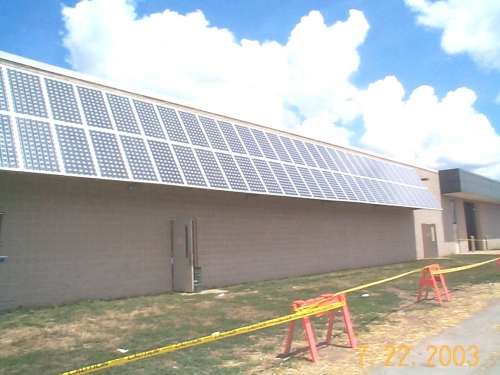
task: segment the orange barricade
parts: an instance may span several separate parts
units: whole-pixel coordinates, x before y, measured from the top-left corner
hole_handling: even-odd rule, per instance
[[[447,301],[450,302],[451,300],[446,284],[445,279],[443,274],[435,274],[432,272],[440,271],[440,268],[438,264],[433,264],[424,268],[419,284],[419,289],[418,293],[417,302],[421,301],[422,294],[424,287],[426,288],[425,299],[427,299],[430,286],[434,287],[437,299],[440,305],[442,305],[441,293],[438,286],[437,282],[440,282],[446,297]]]
[[[324,344],[329,344],[331,339],[332,330],[336,311],[336,309],[340,307],[342,312],[343,318],[351,348],[356,348],[356,341],[346,301],[345,294],[334,295],[332,294],[324,294],[315,299],[295,301],[292,305],[292,309],[294,312],[308,307],[308,308],[332,305],[332,310],[330,310],[330,314],[327,332]],[[314,336],[309,317],[303,317],[302,320],[312,359],[312,361],[316,363],[318,361],[319,357]],[[291,321],[289,327],[284,353],[282,354],[287,355],[290,353],[295,324],[296,321]],[[321,316],[327,312],[316,315],[317,316]]]
[[[498,275],[498,273],[500,266],[500,256],[499,254],[498,259],[496,262],[496,275]]]

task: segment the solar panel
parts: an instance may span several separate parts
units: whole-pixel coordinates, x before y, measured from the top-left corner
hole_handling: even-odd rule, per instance
[[[236,155],[235,158],[246,180],[251,191],[256,192],[262,192],[262,193],[266,192],[265,188],[260,179],[250,159],[246,157]]]
[[[409,205],[414,205],[418,203],[416,196],[414,192],[414,187],[405,185],[402,185],[403,189]]]
[[[311,167],[317,167],[316,164],[305,147],[303,142],[299,140],[293,138],[293,142],[306,164]]]
[[[94,148],[101,176],[111,178],[116,178],[127,179],[128,175],[115,134],[91,130],[90,135],[93,147]]]
[[[228,186],[222,173],[212,152],[207,150],[199,149],[195,149],[197,155],[201,165],[204,171],[210,186],[216,188],[227,189]]]
[[[403,181],[403,179],[399,175],[397,170],[394,165],[390,164],[387,164],[387,167],[391,176],[391,181],[402,183]]]
[[[272,133],[266,132],[266,135],[275,151],[281,161],[291,163],[292,161],[288,155],[280,140],[278,136]]]
[[[45,78],[45,83],[49,99],[50,107],[52,111],[52,117],[56,120],[79,124],[82,124],[80,113],[77,103],[73,85],[67,83]]]
[[[68,77],[55,72],[48,75],[34,66],[28,70],[16,63],[6,63],[4,58],[0,64],[0,168],[13,168],[29,171],[178,185],[296,197],[370,203],[417,208],[439,208],[438,204],[412,168],[333,147],[329,147],[291,135],[247,125],[234,124],[219,116],[196,114],[188,109],[130,93]]]
[[[3,70],[0,66],[0,110],[3,110],[8,111],[9,109],[6,93],[4,82],[3,74]]]
[[[11,91],[14,104],[14,109],[16,113],[29,115],[46,118],[48,117],[42,90],[40,79],[38,76],[10,69],[7,69],[8,73]]]
[[[350,174],[358,174],[357,170],[354,167],[350,161],[347,155],[347,153],[341,150],[336,150],[337,153],[339,157],[342,161],[346,168],[346,172]]]
[[[285,165],[285,168],[297,191],[298,191],[299,195],[306,197],[311,197],[311,193],[309,191],[306,184],[305,184],[295,166],[289,165]]]
[[[411,176],[408,172],[408,169],[403,167],[398,167],[397,169],[397,173],[401,176],[403,183],[407,184],[408,185],[413,185],[417,182],[412,179],[412,174]]]
[[[247,154],[235,130],[234,129],[232,124],[224,121],[217,121],[227,142],[232,152],[243,154]]]
[[[282,194],[282,191],[268,165],[265,161],[258,159],[253,159],[253,162],[269,193],[276,194]]]
[[[357,197],[359,201],[368,201],[367,199],[360,188],[357,183],[356,177],[349,175],[345,175],[342,177],[344,177],[347,183]]]
[[[320,188],[319,187],[308,169],[304,167],[297,167],[304,181],[308,187],[313,196],[320,199],[324,198],[324,196]]]
[[[321,145],[316,145],[317,148],[323,159],[326,163],[328,167],[324,169],[329,169],[335,171],[339,171],[339,167],[338,167],[325,147]]]
[[[279,183],[285,194],[295,196],[293,195],[297,195],[297,193],[293,185],[284,169],[282,165],[276,162],[269,162],[270,165]]]
[[[395,172],[398,176],[399,180],[399,182],[406,184],[410,184],[413,182],[407,180],[407,176],[405,176],[405,168],[398,166],[393,165],[394,170],[395,168]]]
[[[387,190],[390,194],[390,196],[394,204],[399,204],[398,203],[403,201],[403,198],[401,197],[400,192],[397,188],[398,185],[397,185],[393,183],[389,182],[386,184]]]
[[[366,170],[369,171],[366,173],[370,175],[368,176],[377,179],[382,179],[381,176],[378,164],[377,164],[375,159],[370,158],[366,157],[362,157],[363,161],[364,161]]]
[[[378,201],[372,193],[371,189],[369,188],[367,183],[368,179],[362,178],[358,176],[351,177],[355,180],[362,193],[368,202],[375,203]]]
[[[363,184],[367,187],[366,188],[365,196],[366,196],[368,192],[368,200],[372,202],[378,202],[389,203],[388,200],[381,189],[379,183],[378,185],[378,181],[369,179],[361,179]]]
[[[215,149],[227,151],[228,149],[220,132],[214,120],[210,118],[199,116],[200,120],[210,142],[213,148]]]
[[[79,86],[77,88],[85,117],[87,125],[107,129],[112,129],[112,127],[108,112],[105,104],[103,95],[101,91]]]
[[[320,170],[312,169],[311,168],[311,172],[324,195],[327,199],[337,200],[338,199],[336,195],[332,190],[330,186],[323,175],[322,174]]]
[[[242,140],[245,147],[250,155],[259,157],[263,156],[259,149],[249,129],[246,127],[239,125],[235,125],[236,129]]]
[[[368,163],[368,158],[367,158],[356,154],[354,155],[357,161],[362,170],[363,175],[364,175],[371,178],[375,178],[375,174],[371,171],[370,165]]]
[[[305,142],[306,147],[316,163],[319,167],[324,169],[328,169],[328,167],[325,162],[320,155],[314,144],[307,142]]]
[[[120,136],[124,151],[127,158],[131,173],[133,178],[137,180],[156,181],[157,179],[156,175],[143,140],[139,138],[121,135]]]
[[[390,181],[394,178],[393,177],[388,166],[388,163],[385,163],[381,161],[379,161],[381,169],[382,179],[387,180],[385,181]]]
[[[174,144],[173,146],[174,152],[180,165],[185,179],[188,185],[197,186],[207,186],[207,185],[197,161],[191,148]]]
[[[252,132],[257,142],[260,147],[266,158],[271,159],[277,160],[278,158],[272,148],[264,134],[264,132],[260,130],[254,129],[252,129]]]
[[[80,128],[76,128],[71,126],[56,125],[56,130],[64,166],[66,173],[73,174],[91,176],[95,176],[97,175],[87,138],[84,130]]]
[[[16,154],[12,132],[12,126],[10,116],[0,114],[0,164],[2,167],[17,168],[18,166]]]
[[[371,181],[375,187],[375,188],[379,193],[381,197],[380,201],[387,204],[391,204],[391,202],[390,193],[386,190],[385,186],[386,182],[385,181],[371,180]]]
[[[401,182],[401,178],[397,175],[396,171],[391,164],[387,163],[383,163],[385,164],[384,166],[388,176],[388,180],[391,181],[400,183]]]
[[[295,164],[301,165],[305,164],[294,145],[293,144],[290,138],[284,136],[280,136],[280,138],[285,148]]]
[[[107,93],[108,102],[110,106],[114,121],[118,130],[123,132],[135,134],[140,134],[140,131],[131,106],[129,98]]]
[[[165,136],[162,130],[160,122],[154,109],[154,106],[150,103],[145,102],[137,100],[133,100],[137,113],[145,135],[156,138],[165,139]]]
[[[398,184],[399,185],[395,185],[401,198],[401,200],[402,204],[407,205],[411,205],[411,200],[406,191],[406,186]]]
[[[162,182],[168,183],[179,184],[184,184],[180,173],[169,146],[167,143],[152,140],[148,140],[148,142],[150,149]]]
[[[216,152],[216,155],[222,168],[231,187],[231,189],[243,191],[248,191],[248,189],[238,168],[231,155],[226,154],[224,153]]]
[[[57,157],[55,151],[53,139],[49,123],[45,122],[32,120],[28,119],[16,118],[19,131],[25,168],[30,170],[51,171],[59,171]]]
[[[193,114],[182,111],[179,111],[180,116],[184,124],[185,129],[186,129],[192,144],[198,146],[209,147],[208,143],[202,131],[198,121],[195,115]]]
[[[344,191],[340,185],[338,181],[332,172],[326,171],[322,171],[323,175],[334,193],[337,197],[339,199],[343,201],[348,201],[349,197]]]
[[[182,126],[178,118],[175,110],[173,109],[161,106],[157,106],[159,113],[164,125],[169,138],[173,141],[184,143],[188,143],[188,140],[186,136]]]
[[[352,186],[348,183],[344,177],[346,175],[339,173],[335,172],[332,174],[337,181],[349,201],[360,201],[360,199],[358,196],[353,190]]]
[[[395,195],[394,191],[391,187],[391,185],[389,182],[385,181],[380,181],[381,188],[382,188],[386,195],[387,195],[389,204],[394,205],[396,205],[398,201],[398,199]]]
[[[359,163],[359,162],[354,154],[348,153],[346,153],[347,156],[352,165],[353,165],[354,169],[356,172],[355,174],[362,176],[366,176],[366,175],[363,169]]]
[[[332,148],[327,148],[328,151],[332,159],[335,163],[339,171],[345,173],[350,173],[344,164],[336,150]]]

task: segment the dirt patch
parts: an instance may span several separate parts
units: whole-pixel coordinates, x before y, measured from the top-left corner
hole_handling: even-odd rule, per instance
[[[358,349],[348,349],[348,338],[343,332],[343,326],[336,326],[334,331],[338,335],[332,339],[332,345],[319,350],[320,361],[316,364],[311,362],[308,350],[291,359],[296,362],[295,368],[284,369],[277,367],[261,373],[264,374],[335,374],[348,375],[368,373],[371,368],[370,362],[382,363],[387,359],[389,352],[386,346],[391,345],[397,347],[404,344],[410,348],[418,345],[424,339],[435,335],[444,330],[455,326],[489,304],[494,300],[500,299],[500,284],[480,284],[457,290],[451,293],[452,302],[439,306],[436,300],[430,300],[422,303],[436,305],[436,308],[423,310],[411,305],[402,306],[402,309],[387,316],[385,321],[370,325],[369,332],[357,332]],[[367,346],[362,365],[360,365],[362,346]],[[301,344],[305,347],[306,343],[297,341],[293,345],[299,348]],[[321,337],[323,333],[317,332],[317,336]]]

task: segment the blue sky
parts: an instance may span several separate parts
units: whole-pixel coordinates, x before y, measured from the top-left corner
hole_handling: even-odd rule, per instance
[[[500,3],[495,0],[470,1],[466,0],[408,0],[270,1],[122,0],[46,1],[24,0],[17,1],[3,0],[0,15],[0,50],[50,64],[79,71],[130,86],[157,92],[199,108],[272,127],[288,129],[312,137],[338,144],[357,147],[436,169],[460,167],[500,180]]]

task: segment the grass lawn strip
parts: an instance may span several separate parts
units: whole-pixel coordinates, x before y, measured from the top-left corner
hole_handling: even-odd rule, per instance
[[[116,348],[127,348],[131,354],[235,328],[288,314],[293,300],[314,298],[324,293],[331,293],[398,274],[433,263],[439,263],[443,269],[484,261],[493,255],[455,255],[445,259],[420,261],[366,269],[342,271],[312,276],[246,284],[226,288],[228,293],[188,295],[172,294],[111,301],[82,302],[73,305],[33,310],[18,310],[0,315],[0,374],[55,374],[122,356]],[[422,339],[454,325],[473,314],[494,298],[500,298],[500,286],[488,284],[500,281],[500,276],[495,276],[493,264],[445,275],[453,300],[440,308],[435,301],[415,304],[419,273],[365,290],[348,294],[347,299],[359,345],[369,345],[364,362],[377,361],[386,357],[385,345],[415,345]],[[288,324],[247,334],[101,371],[102,374],[152,374],[170,372],[177,374],[227,374],[250,373],[274,374],[323,373],[362,374],[369,368],[359,366],[359,351],[337,346],[348,344],[340,318],[334,330],[333,345],[320,350],[320,364],[310,364],[308,351],[282,362],[274,358],[283,350]],[[317,340],[322,339],[326,325],[326,317],[313,318]],[[297,328],[292,350],[307,348],[302,330]],[[366,293],[371,297],[360,297]]]

